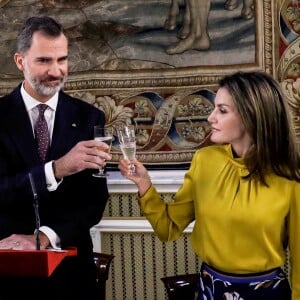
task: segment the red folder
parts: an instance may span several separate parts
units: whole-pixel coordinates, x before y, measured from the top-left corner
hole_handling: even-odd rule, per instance
[[[17,277],[49,277],[66,256],[77,256],[77,249],[75,248],[65,250],[58,251],[48,250],[0,250],[0,276],[10,277],[8,276]]]

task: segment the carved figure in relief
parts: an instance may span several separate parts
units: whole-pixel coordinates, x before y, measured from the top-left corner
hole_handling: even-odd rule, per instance
[[[169,46],[166,51],[169,54],[179,54],[189,50],[208,50],[210,47],[210,39],[207,27],[211,1],[209,0],[185,0],[185,10],[182,25],[177,36],[182,40]],[[179,14],[179,10],[180,0],[171,0],[171,3],[169,13],[164,25],[165,29],[169,30],[173,30],[177,27],[176,19]],[[246,20],[253,18],[253,0],[243,0],[243,6],[241,12],[241,16]],[[226,0],[224,6],[226,10],[235,10],[239,5],[239,0]]]
[[[177,36],[182,40],[169,46],[166,51],[169,54],[179,54],[191,49],[198,50],[206,50],[210,48],[210,39],[207,28],[210,6],[211,0],[185,0],[185,9],[182,26]],[[175,29],[176,25],[176,18],[179,13],[179,0],[172,0],[168,17],[165,23],[165,28],[169,30]]]
[[[243,6],[241,12],[241,16],[245,19],[247,20],[253,18],[253,0],[241,0],[243,2]],[[237,8],[239,5],[240,0],[230,0],[226,0],[224,5],[225,9],[229,10],[233,10]]]

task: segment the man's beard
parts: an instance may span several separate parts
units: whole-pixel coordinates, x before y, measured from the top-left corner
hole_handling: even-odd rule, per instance
[[[62,76],[64,77],[56,78],[51,77],[41,78],[43,79],[34,78],[30,77],[29,80],[30,83],[36,92],[41,95],[46,97],[50,97],[52,96],[59,91],[63,87],[66,80],[66,76]],[[52,80],[55,79],[55,80],[59,79],[60,82],[54,86],[48,86],[44,84],[45,80],[47,82],[48,80]]]

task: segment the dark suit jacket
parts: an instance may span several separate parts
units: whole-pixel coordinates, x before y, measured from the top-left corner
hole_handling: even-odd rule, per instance
[[[55,275],[59,278],[61,294],[63,294],[64,285],[60,280],[67,280],[78,298],[70,297],[70,299],[80,299],[75,281],[87,281],[94,276],[93,270],[94,266],[92,256],[92,244],[89,229],[100,221],[108,198],[108,193],[105,179],[94,178],[91,174],[96,170],[87,170],[65,178],[56,191],[49,192],[46,185],[44,169],[44,165],[39,162],[36,143],[28,115],[18,87],[10,94],[0,99],[0,240],[14,233],[23,234],[32,234],[35,229],[35,221],[33,205],[33,196],[28,174],[32,174],[39,199],[39,206],[41,225],[49,226],[60,236],[62,249],[70,246],[78,248],[78,257],[66,259],[53,275],[50,281],[55,282]],[[48,161],[59,158],[68,152],[78,141],[93,139],[93,126],[97,124],[104,125],[105,119],[103,112],[91,105],[81,100],[73,98],[63,92],[60,92],[58,102],[50,151]],[[57,295],[53,299],[60,299]]]

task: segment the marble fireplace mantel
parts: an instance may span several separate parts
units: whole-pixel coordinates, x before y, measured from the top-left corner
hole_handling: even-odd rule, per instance
[[[176,192],[181,185],[183,181],[184,175],[187,170],[150,170],[149,173],[153,183],[159,192],[167,192],[169,193]],[[134,192],[138,191],[135,184],[121,175],[120,171],[109,171],[109,176],[107,180],[108,188],[110,193]]]

